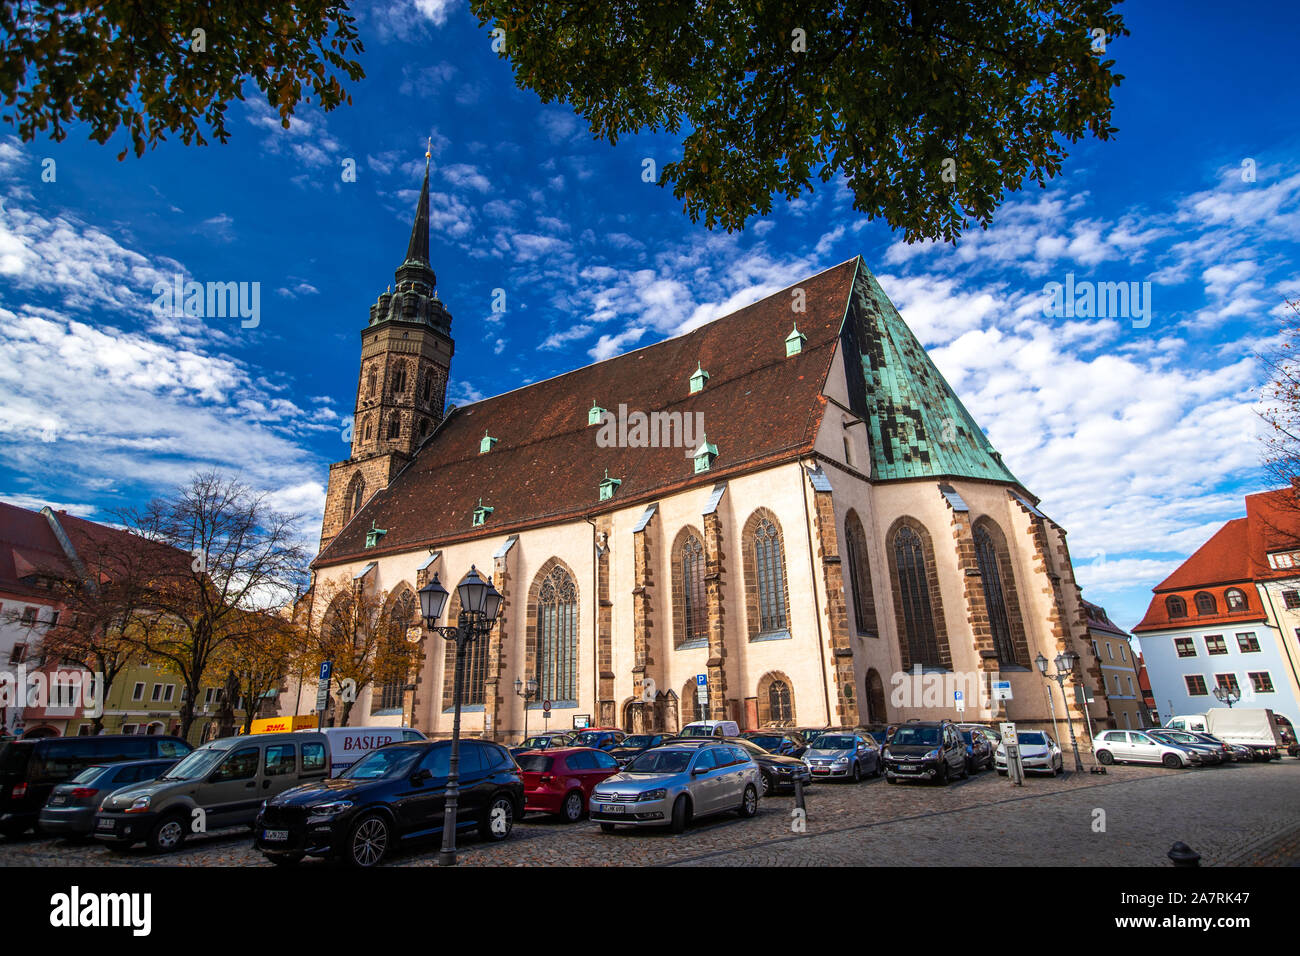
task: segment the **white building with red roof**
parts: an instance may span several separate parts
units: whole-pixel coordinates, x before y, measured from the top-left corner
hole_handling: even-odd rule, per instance
[[[1139,639],[1156,704],[1168,716],[1203,712],[1223,705],[1215,695],[1216,686],[1237,692],[1241,706],[1267,708],[1293,721],[1300,717],[1300,497],[1290,488],[1246,496],[1246,517],[1230,520],[1154,590],[1154,597],[1143,619],[1132,631]]]

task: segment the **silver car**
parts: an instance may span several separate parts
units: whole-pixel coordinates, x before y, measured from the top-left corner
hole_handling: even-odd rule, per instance
[[[843,778],[858,782],[865,776],[879,776],[883,769],[880,749],[871,737],[857,734],[828,731],[813,741],[803,755],[803,759],[814,778]]]
[[[698,742],[679,742],[643,752],[634,758],[624,770],[604,780],[593,789],[589,802],[589,816],[608,834],[619,824],[638,826],[671,826],[673,832],[681,833],[692,819],[722,812],[737,811],[743,817],[752,817],[757,813],[760,789],[760,771],[753,759],[740,747],[705,739]]]

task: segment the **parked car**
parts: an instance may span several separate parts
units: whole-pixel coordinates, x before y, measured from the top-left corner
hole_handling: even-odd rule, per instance
[[[179,759],[194,749],[182,739],[167,735],[127,735],[115,734],[9,741],[0,746],[0,833],[11,838],[17,837],[37,823],[39,815],[56,786],[72,779],[91,766],[145,759]]]
[[[968,766],[971,772],[977,772],[983,769],[992,769],[994,762],[994,746],[981,730],[973,728],[965,729],[959,728],[959,732],[966,747]]]
[[[306,782],[325,779],[329,774],[328,740],[322,733],[299,731],[223,738],[197,748],[155,781],[126,787],[105,798],[96,816],[95,838],[122,850],[143,840],[155,853],[178,850],[190,833],[214,830],[253,823],[263,801]]]
[[[696,737],[735,737],[740,735],[740,727],[735,721],[725,720],[701,720],[689,723],[683,727],[677,736],[685,738]]]
[[[636,734],[627,736],[616,746],[607,752],[616,759],[620,765],[624,765],[637,755],[649,749],[663,745],[673,739],[673,735],[662,733],[653,733],[649,734]]]
[[[969,775],[966,747],[955,725],[949,720],[935,721],[912,721],[898,726],[883,751],[885,776],[888,783],[894,784],[903,779],[918,779],[931,780],[946,785],[953,776],[965,777]]]
[[[619,762],[612,754],[589,748],[556,748],[526,753],[515,759],[521,769],[524,788],[524,810],[558,815],[566,822],[577,822],[586,811],[592,790],[600,782],[619,771]]]
[[[806,744],[810,746],[813,740],[822,733],[826,732],[830,728],[824,727],[804,727],[800,728],[793,728],[794,732],[799,734],[804,740]]]
[[[624,770],[597,785],[590,799],[590,818],[600,823],[603,832],[612,832],[618,824],[638,826],[670,826],[675,833],[681,833],[692,819],[734,810],[747,819],[757,814],[761,781],[758,765],[742,747],[706,739],[697,744],[677,743],[647,751],[632,760]]]
[[[1197,733],[1189,732],[1203,741],[1219,746],[1225,762],[1249,762],[1255,759],[1254,752],[1248,747],[1244,745],[1230,744],[1209,733]]]
[[[1152,763],[1161,764],[1167,768],[1175,769],[1201,765],[1202,759],[1199,753],[1181,745],[1159,741],[1145,732],[1128,730],[1108,730],[1098,734],[1095,739],[1093,749],[1099,764],[1108,765],[1119,762]]]
[[[808,742],[797,731],[781,729],[769,729],[767,730],[749,731],[738,735],[742,738],[750,740],[767,752],[780,754],[796,758],[801,757],[807,748]]]
[[[38,817],[38,828],[44,833],[75,839],[88,838],[93,834],[97,809],[105,797],[117,790],[133,784],[154,780],[178,762],[170,757],[162,760],[141,760],[91,766],[66,783],[56,785]]]
[[[959,722],[957,726],[960,731],[973,730],[982,733],[990,742],[994,750],[1001,741],[1001,733],[994,728],[984,724]]]
[[[760,772],[760,796],[765,797],[781,788],[793,788],[797,779],[804,786],[812,783],[812,774],[802,759],[790,755],[770,751],[766,749],[754,739],[743,737],[721,738],[726,742],[743,748],[758,765]]]
[[[576,735],[574,731],[567,732],[549,732],[530,736],[521,741],[517,746],[509,748],[513,757],[529,751],[552,749],[552,748],[569,746]]]
[[[822,734],[808,747],[803,756],[803,760],[813,777],[843,778],[858,782],[865,776],[879,776],[882,770],[880,750],[871,737],[850,733],[827,732]]]
[[[360,868],[378,865],[396,848],[442,833],[451,746],[450,739],[391,744],[368,755],[337,778],[323,779],[295,787],[267,800],[256,817],[254,843],[267,859],[278,865],[294,865],[307,856],[334,856]],[[457,830],[476,828],[483,840],[505,840],[524,809],[524,786],[521,771],[505,747],[487,740],[469,738],[460,741]]]
[[[595,728],[579,731],[567,746],[578,747],[586,747],[608,751],[620,745],[626,736],[624,732],[615,728]]]
[[[1218,765],[1224,763],[1224,754],[1220,745],[1210,743],[1189,732],[1153,729],[1148,732],[1151,737],[1163,742],[1179,745],[1190,749],[1200,754],[1203,765]]]
[[[1025,772],[1045,772],[1055,776],[1063,771],[1063,755],[1059,746],[1049,733],[1042,731],[1016,731],[1022,766]],[[1008,771],[1007,756],[1005,742],[1001,742],[994,753],[994,765],[999,775],[1006,775]]]
[[[888,741],[890,725],[882,723],[864,724],[861,731],[872,737],[872,738],[882,749]]]
[[[304,730],[299,733],[321,733],[327,738],[330,751],[330,776],[336,776],[352,764],[369,753],[393,742],[425,740],[427,736],[421,731],[404,727],[329,727],[316,731]]]
[[[1285,725],[1279,723],[1276,715],[1270,708],[1214,707],[1201,714],[1192,714],[1169,717],[1163,729],[1210,733],[1231,744],[1238,744],[1252,748],[1255,759],[1263,761],[1281,758],[1282,752],[1288,751],[1288,745],[1281,735]]]

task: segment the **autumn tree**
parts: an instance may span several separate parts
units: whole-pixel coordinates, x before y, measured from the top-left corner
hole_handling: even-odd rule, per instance
[[[304,648],[304,635],[301,627],[293,622],[283,610],[277,608],[238,613],[231,622],[239,631],[237,640],[225,644],[211,668],[220,677],[223,693],[218,718],[220,737],[235,734],[236,703],[242,698],[244,704],[243,733],[250,733],[259,705],[271,692],[279,688],[287,673],[296,667]]]
[[[1300,299],[1286,302],[1291,314],[1283,326],[1277,345],[1269,352],[1260,357],[1268,379],[1261,392],[1262,401],[1258,413],[1264,424],[1264,433],[1262,437],[1264,469],[1274,487],[1295,487],[1300,492]],[[1300,511],[1300,497],[1295,508]]]
[[[131,641],[143,652],[171,663],[187,690],[180,709],[182,735],[188,737],[200,688],[213,663],[257,642],[266,622],[256,612],[287,606],[302,587],[307,553],[298,532],[299,517],[273,510],[266,497],[234,479],[212,472],[199,474],[170,498],[156,499],[143,509],[123,515],[136,533],[185,552],[192,559],[159,579],[149,593],[149,615],[143,615]],[[230,672],[217,675],[224,681]]]
[[[326,111],[352,101],[339,76],[355,82],[365,75],[354,55],[364,52],[346,0],[264,0],[256,5],[233,0],[208,0],[202,3],[106,3],[101,0],[0,3],[0,93],[4,102],[3,119],[16,127],[19,137],[26,142],[47,131],[56,142],[66,138],[66,125],[78,120],[89,125],[91,139],[103,144],[123,128],[137,156],[173,134],[187,145],[229,140],[226,113],[231,100],[243,100],[250,81],[279,113],[285,128],[300,101],[314,102]]]
[[[346,726],[356,699],[366,687],[407,682],[412,664],[416,660],[417,648],[408,638],[408,630],[418,623],[414,594],[408,591],[398,595],[377,592],[344,576],[318,583],[316,599],[326,609],[317,625],[308,632],[309,645],[317,659],[331,661],[333,666],[332,683],[337,686],[342,707],[341,725]]]
[[[657,183],[671,187],[693,221],[702,219],[708,228],[742,229],[751,216],[770,213],[775,194],[792,199],[811,189],[814,177],[825,183],[842,176],[853,196],[854,209],[904,231],[905,238],[956,240],[970,219],[986,227],[1005,193],[1058,175],[1070,144],[1087,135],[1103,140],[1111,138],[1112,91],[1122,79],[1106,56],[1106,45],[1127,32],[1112,0],[777,0],[725,0],[711,3],[629,0],[584,4],[519,4],[512,0],[470,0],[480,24],[493,27],[498,55],[509,59],[518,85],[536,92],[544,102],[566,102],[586,120],[593,135],[612,144],[625,135],[646,132],[682,134],[682,157],[657,169]]]

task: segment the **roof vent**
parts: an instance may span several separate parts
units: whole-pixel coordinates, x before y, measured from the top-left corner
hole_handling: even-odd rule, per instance
[[[599,500],[603,501],[612,498],[613,494],[622,483],[622,479],[612,478],[609,476],[608,469],[606,469],[604,479],[600,482],[599,489]]]
[[[365,546],[367,549],[375,547],[387,532],[387,529],[378,529],[372,520],[372,528],[367,532]]]
[[[692,454],[694,461],[694,473],[701,473],[709,470],[718,453],[716,445],[708,442],[706,438],[702,438],[702,443]]]
[[[785,341],[787,357],[799,354],[807,340],[805,335],[799,331],[795,322],[791,333],[786,337]]]
[[[485,431],[485,433],[480,442],[480,455],[491,451],[494,446],[498,441],[498,439],[489,435]]]
[[[476,527],[484,525],[487,517],[494,511],[493,507],[483,505],[482,499],[480,497],[478,506],[474,509],[472,519],[472,525]]]
[[[607,410],[597,405],[593,399],[593,404],[588,413],[588,426],[601,424],[604,415]]]
[[[702,369],[702,365],[697,361],[697,370],[690,376],[690,393],[694,394],[701,391],[710,377],[708,372]]]

